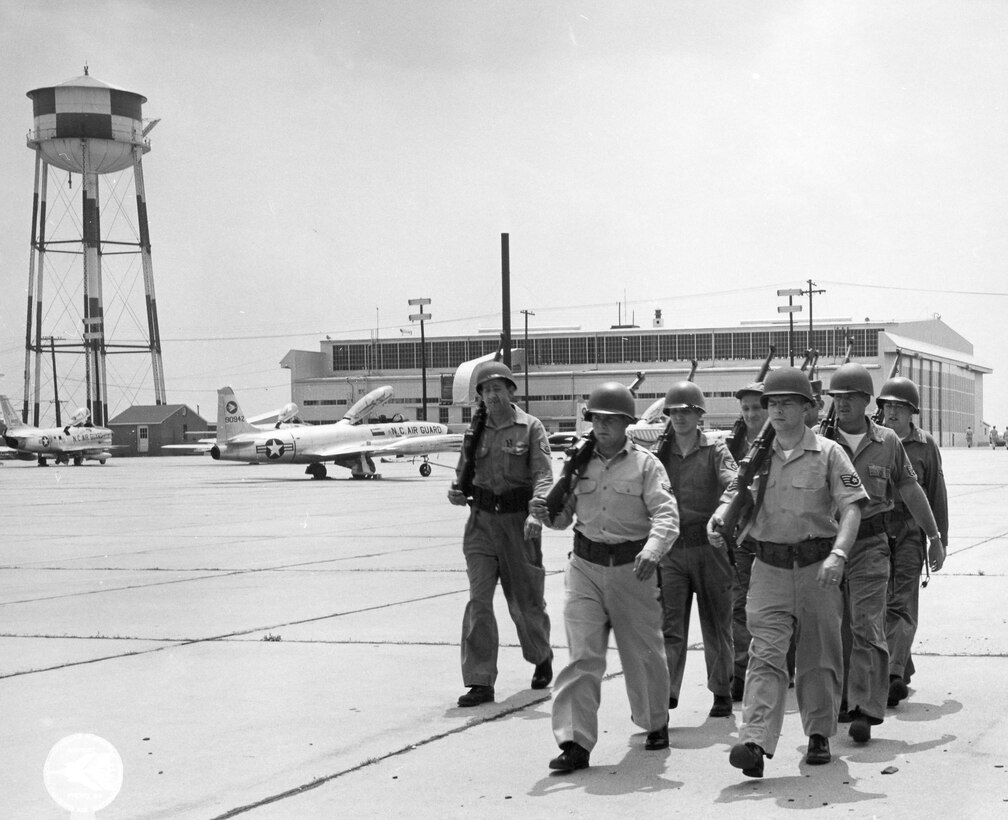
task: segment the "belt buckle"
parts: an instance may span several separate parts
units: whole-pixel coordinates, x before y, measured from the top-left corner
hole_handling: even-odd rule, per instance
[[[493,511],[496,513],[500,513],[500,501],[499,497],[495,497]]]

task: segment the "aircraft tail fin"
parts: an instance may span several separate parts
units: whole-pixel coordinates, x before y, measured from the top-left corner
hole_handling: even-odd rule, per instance
[[[227,386],[218,390],[217,429],[217,441],[222,442],[227,441],[241,433],[256,432],[256,428],[247,422],[231,387]]]
[[[6,395],[0,395],[0,405],[2,405],[2,410],[5,423],[8,429],[17,429],[25,426],[21,418],[14,409],[9,399]]]

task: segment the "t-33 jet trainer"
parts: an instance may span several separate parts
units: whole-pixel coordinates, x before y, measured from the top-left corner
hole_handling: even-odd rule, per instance
[[[372,410],[392,395],[391,387],[385,386],[370,392],[349,409],[343,419],[333,424],[296,426],[267,429],[258,428],[247,421],[231,387],[218,389],[217,440],[210,450],[211,458],[252,463],[287,463],[308,464],[305,473],[318,480],[327,476],[326,461],[351,470],[352,479],[378,478],[374,462],[375,457],[421,457],[420,474],[426,477],[431,471],[428,455],[435,452],[459,451],[463,435],[450,433],[445,424],[422,421],[370,424],[363,421]]]
[[[112,443],[112,431],[107,428],[89,424],[89,411],[85,408],[78,408],[66,426],[51,428],[38,428],[24,423],[14,409],[6,395],[0,395],[0,401],[6,427],[3,437],[6,446],[19,458],[37,458],[38,466],[47,466],[47,459],[52,458],[59,464],[67,464],[72,459],[74,465],[81,465],[85,459],[96,460],[101,464],[111,457]]]

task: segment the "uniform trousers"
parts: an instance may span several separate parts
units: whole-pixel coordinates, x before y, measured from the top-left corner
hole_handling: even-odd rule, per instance
[[[655,576],[643,581],[636,577],[632,563],[615,566],[598,565],[573,555],[565,574],[565,624],[569,650],[569,662],[557,677],[553,687],[552,727],[557,744],[573,741],[590,751],[598,740],[598,713],[610,631],[614,634],[623,672],[633,723],[650,732],[664,727],[668,721],[669,682],[661,630],[661,609]]]
[[[882,533],[857,540],[850,553],[845,570],[843,635],[845,664],[844,682],[845,700],[849,712],[863,714],[873,726],[881,723],[885,713],[889,684],[889,652],[885,632],[888,581],[890,568],[890,550],[887,536]]]
[[[499,636],[493,603],[498,578],[526,660],[534,665],[551,658],[550,639],[550,623],[544,600],[545,572],[542,563],[541,538],[524,539],[525,512],[495,513],[473,507],[464,531],[463,546],[470,588],[470,598],[463,616],[461,644],[461,663],[464,686],[484,685],[493,686],[496,679]]]
[[[754,552],[740,544],[735,550],[735,583],[732,590],[733,600],[732,625],[733,653],[734,660],[733,677],[735,681],[744,681],[748,663],[750,641],[751,637],[747,624],[746,605],[752,568],[755,559]]]
[[[752,637],[743,701],[743,722],[739,734],[740,743],[755,742],[771,757],[775,751],[783,721],[788,688],[787,652],[794,633],[796,640],[796,667],[795,690],[805,735],[819,734],[828,738],[836,733],[843,669],[843,657],[840,630],[843,608],[842,592],[836,587],[822,588],[816,580],[822,561],[804,567],[776,568],[757,559],[753,566],[747,605],[748,624]]]
[[[705,656],[708,689],[716,695],[729,696],[734,661],[732,635],[732,589],[734,576],[725,550],[704,543],[684,547],[677,544],[661,559],[659,567],[663,613],[663,630],[670,681],[670,695],[678,700],[684,673],[688,643],[688,634],[693,596],[696,596]]]
[[[733,597],[732,630],[734,664],[733,673],[733,685],[740,685],[744,682],[748,663],[751,636],[747,624],[746,606],[752,567],[755,560],[754,552],[746,546],[740,545],[735,549],[735,582],[732,592]],[[792,637],[787,656],[789,679],[794,679],[796,649],[794,637]]]
[[[914,521],[904,521],[895,536],[891,562],[891,577],[889,585],[886,618],[886,637],[889,654],[889,675],[902,677],[908,683],[913,670],[911,650],[918,626],[920,579],[926,552],[922,532]]]

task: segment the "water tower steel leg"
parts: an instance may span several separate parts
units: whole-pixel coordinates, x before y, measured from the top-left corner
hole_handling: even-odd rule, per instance
[[[86,379],[88,390],[88,410],[95,425],[104,425],[106,421],[105,346],[101,284],[100,217],[98,194],[98,174],[91,172],[90,149],[86,140],[82,149],[84,171],[83,175],[82,213],[84,248],[84,340],[87,353]]]
[[[38,427],[40,420],[40,401],[41,379],[42,347],[41,337],[42,331],[43,301],[43,288],[45,275],[46,241],[48,174],[49,164],[43,160],[40,196],[39,226],[38,243],[38,261],[35,296],[36,300],[35,336],[34,349],[35,354],[33,406],[33,425]]]
[[[155,393],[155,404],[162,405],[166,403],[164,375],[151,254],[151,248],[144,181],[141,160],[142,152],[139,146],[133,146],[133,157],[134,185],[136,193],[141,256],[145,288],[149,341],[152,363],[152,371]]]
[[[32,337],[32,321],[35,293],[35,272],[38,234],[38,219],[40,196],[39,190],[42,161],[40,152],[36,149],[30,244],[30,251],[25,344],[25,356],[23,394],[22,421],[27,423],[29,402]]]

